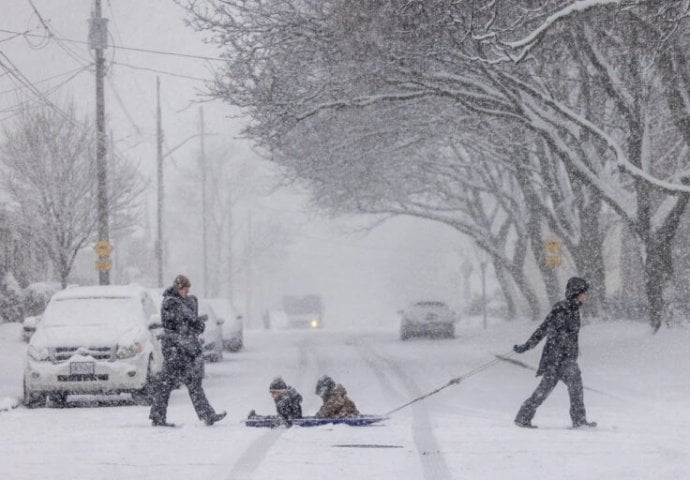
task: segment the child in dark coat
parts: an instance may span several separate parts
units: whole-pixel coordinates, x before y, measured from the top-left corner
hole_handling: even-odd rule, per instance
[[[302,411],[301,407],[302,397],[293,387],[287,385],[281,377],[277,377],[270,383],[269,390],[273,398],[276,406],[277,418],[277,425],[289,425],[291,419],[295,419],[302,418]]]

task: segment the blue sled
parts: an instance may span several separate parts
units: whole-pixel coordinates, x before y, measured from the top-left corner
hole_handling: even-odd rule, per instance
[[[352,426],[364,426],[373,424],[387,419],[389,417],[374,415],[365,415],[361,416],[348,418],[327,418],[305,417],[298,419],[293,419],[289,421],[291,425],[295,426],[310,427],[331,424],[346,424]],[[246,426],[251,427],[274,427],[276,418],[275,416],[258,416],[256,417],[250,417],[244,420]]]

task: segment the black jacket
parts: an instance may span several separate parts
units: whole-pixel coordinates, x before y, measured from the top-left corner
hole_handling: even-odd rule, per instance
[[[288,387],[286,391],[275,401],[277,414],[282,420],[288,420],[298,418],[302,418],[302,411],[301,407],[302,397],[293,387]]]
[[[573,276],[568,282],[566,289],[566,300],[556,303],[546,318],[523,346],[527,349],[534,348],[543,338],[547,337],[546,343],[542,353],[537,376],[544,374],[549,368],[557,370],[568,361],[575,361],[579,354],[579,332],[581,324],[579,309],[580,304],[576,297],[589,288],[585,280]]]
[[[184,299],[174,287],[170,287],[163,294],[164,298],[161,307],[161,319],[164,330],[162,337],[162,350],[166,361],[184,362],[192,361],[202,353],[201,343],[198,337],[204,330],[205,324],[198,318],[198,303],[196,297],[191,294]]]

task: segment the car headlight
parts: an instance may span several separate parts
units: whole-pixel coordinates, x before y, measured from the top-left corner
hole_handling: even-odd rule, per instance
[[[142,351],[142,345],[136,341],[134,344],[124,346],[120,346],[117,351],[116,355],[118,359],[130,358],[134,356]]]
[[[316,319],[312,319],[310,323],[311,328],[318,328],[319,324],[318,320]]]
[[[50,359],[50,351],[46,348],[38,348],[34,346],[29,345],[27,350],[30,357],[38,361],[45,361]]]

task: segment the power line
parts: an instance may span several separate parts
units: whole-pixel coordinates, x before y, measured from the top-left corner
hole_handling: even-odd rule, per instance
[[[107,45],[106,48],[110,48],[145,53],[149,53],[161,55],[176,56],[186,58],[198,59],[202,60],[222,62],[227,62],[227,60],[219,57],[213,57],[160,50],[148,49],[118,45]],[[0,29],[0,32],[11,34],[18,34],[25,37],[40,37],[40,35],[4,29]],[[54,36],[52,37],[59,41],[80,44],[88,45],[89,42]]]
[[[91,65],[87,65],[58,74],[33,82],[34,85],[44,83],[51,80],[76,73],[80,73],[85,70],[91,67]],[[23,89],[27,87],[17,87],[17,88],[0,91],[0,95],[15,92]],[[9,75],[9,72],[6,73],[0,76]],[[70,80],[75,77],[71,77]]]
[[[138,66],[126,63],[113,61],[112,64],[114,65],[118,65],[137,70],[146,71],[161,74],[182,78],[194,80],[199,81],[208,81],[208,79],[180,74],[162,70],[155,69],[147,67]]]
[[[35,6],[32,0],[27,0],[48,35],[48,39],[54,39],[60,48],[77,63],[83,65],[91,63],[89,59],[84,59],[80,54],[80,53],[70,48],[54,33],[60,33],[56,30],[51,28],[48,23],[43,17]],[[33,35],[25,32],[24,37],[33,36]]]
[[[29,80],[15,65],[4,52],[0,51],[0,68],[6,70],[15,83],[22,86],[27,89],[39,99],[43,103],[57,113],[67,121],[81,130],[85,130],[86,126],[70,116],[62,109],[54,103]],[[70,78],[60,84],[60,86],[66,83],[86,69],[86,67],[77,72]],[[113,150],[113,156],[118,159],[122,159],[122,155],[117,150]],[[11,118],[18,113],[15,113],[1,120]],[[59,86],[53,88],[49,93],[54,92]]]

